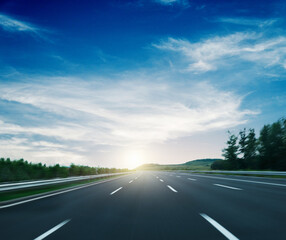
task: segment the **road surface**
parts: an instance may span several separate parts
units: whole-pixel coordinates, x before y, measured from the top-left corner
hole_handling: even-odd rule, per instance
[[[13,239],[82,239],[132,239],[136,240],[145,239],[241,239],[286,239],[285,233],[286,217],[286,180],[280,179],[234,176],[203,175],[184,173],[160,172],[138,172],[80,189],[22,203],[0,207],[0,239],[8,240]]]

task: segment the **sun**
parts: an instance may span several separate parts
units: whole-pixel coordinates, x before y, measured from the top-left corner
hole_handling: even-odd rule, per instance
[[[127,152],[126,157],[125,164],[126,162],[126,167],[129,169],[133,169],[143,164],[143,155],[140,151],[136,150],[132,150],[132,151]]]

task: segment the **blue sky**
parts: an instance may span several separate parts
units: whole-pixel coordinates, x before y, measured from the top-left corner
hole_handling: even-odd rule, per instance
[[[286,4],[282,1],[202,1],[180,0],[88,1],[0,1],[0,152],[3,157],[24,158],[30,161],[67,165],[71,163],[95,166],[120,167],[133,167],[144,162],[165,163],[179,163],[199,158],[220,157],[227,138],[227,129],[236,132],[245,127],[254,127],[257,133],[263,124],[270,123],[285,115],[286,99],[286,39],[285,22]]]

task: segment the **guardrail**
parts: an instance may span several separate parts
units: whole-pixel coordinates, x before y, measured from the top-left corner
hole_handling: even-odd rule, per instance
[[[29,188],[39,187],[42,186],[60,184],[78,181],[85,180],[93,179],[119,175],[125,174],[128,172],[124,172],[120,173],[103,174],[84,176],[74,177],[62,178],[58,178],[46,180],[41,180],[24,182],[10,183],[0,184],[0,192],[17,190],[21,190]]]
[[[218,170],[213,170],[209,171],[203,170],[182,170],[180,171],[184,171],[196,173],[223,173],[236,174],[253,175],[260,175],[271,176],[269,175],[276,176],[286,176],[286,172],[280,171],[236,171]]]

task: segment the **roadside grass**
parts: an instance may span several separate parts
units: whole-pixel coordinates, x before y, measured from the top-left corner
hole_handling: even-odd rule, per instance
[[[118,177],[118,175],[116,176],[112,176],[100,178],[91,179],[89,180],[85,180],[78,182],[62,184],[58,184],[50,186],[40,187],[32,189],[28,189],[22,190],[12,191],[4,192],[0,193],[0,203],[4,201],[13,200],[19,198],[26,197],[49,192],[63,189],[67,188],[71,188],[77,186],[95,182],[116,177]]]

